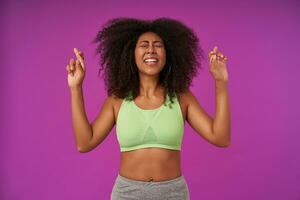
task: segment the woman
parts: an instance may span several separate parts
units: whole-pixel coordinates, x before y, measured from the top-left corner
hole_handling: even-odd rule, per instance
[[[100,70],[104,70],[104,77],[108,96],[103,104],[99,114],[90,125],[85,113],[82,89],[82,84],[85,73],[84,54],[75,48],[76,61],[72,58],[67,66],[68,80],[72,98],[72,121],[77,147],[80,152],[89,152],[102,142],[110,132],[114,125],[116,125],[117,138],[120,145],[121,155],[120,169],[112,190],[111,199],[115,200],[122,199],[189,199],[189,189],[184,177],[181,173],[180,162],[180,153],[185,119],[197,133],[209,142],[219,147],[225,147],[229,145],[230,139],[230,122],[229,99],[227,90],[228,76],[226,65],[227,58],[215,47],[209,54],[210,64],[210,71],[215,80],[216,90],[216,118],[211,118],[200,105],[194,95],[189,89],[192,79],[197,73],[197,69],[201,67],[201,60],[203,53],[196,35],[192,30],[179,21],[166,18],[160,18],[153,20],[142,20],[130,18],[117,18],[107,22],[98,33],[93,42],[99,43],[97,50],[101,57]]]

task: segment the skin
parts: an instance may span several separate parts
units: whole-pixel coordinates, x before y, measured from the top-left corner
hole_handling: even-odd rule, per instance
[[[215,80],[216,92],[216,115],[214,119],[203,109],[191,90],[187,90],[182,93],[178,94],[179,102],[184,121],[187,121],[197,134],[213,145],[220,147],[227,147],[230,142],[230,122],[229,99],[227,86],[228,80],[228,76],[226,64],[227,59],[219,50],[216,46],[209,54],[210,68],[210,72]],[[68,83],[71,90],[72,100],[72,116],[74,133],[78,151],[83,153],[90,151],[103,142],[114,126],[115,126],[122,100],[114,96],[107,97],[104,102],[96,119],[90,125],[87,119],[84,108],[82,89],[82,83],[85,73],[85,69],[83,53],[74,48],[74,52],[77,58],[76,62],[72,58],[66,69],[68,72]],[[159,36],[151,32],[146,32],[139,37],[135,50],[135,60],[139,70],[140,82],[140,95],[134,101],[136,105],[143,109],[155,109],[162,105],[164,98],[164,88],[158,84],[159,74],[165,65],[166,53],[163,42]],[[121,159],[119,173],[125,177],[137,180],[148,181],[151,179],[154,181],[160,181],[173,179],[181,175],[180,158],[180,151],[158,148],[144,148],[131,151],[121,152]],[[153,65],[148,65],[143,61],[147,57],[157,57],[159,62]]]
[[[156,96],[156,91],[161,92],[162,87],[158,86],[159,75],[164,66],[166,62],[166,51],[162,40],[159,36],[154,33],[150,32],[146,32],[140,36],[137,42],[135,49],[135,61],[139,71],[140,83],[140,92],[141,96],[146,98],[140,100],[150,100],[154,98],[159,98],[159,92]],[[158,62],[152,65],[147,65],[143,60],[147,58],[157,58]]]

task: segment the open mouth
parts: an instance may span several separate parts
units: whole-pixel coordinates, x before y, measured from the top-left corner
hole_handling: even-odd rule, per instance
[[[144,62],[148,65],[152,65],[157,63],[158,61],[158,59],[154,58],[147,58],[149,59],[145,59]]]

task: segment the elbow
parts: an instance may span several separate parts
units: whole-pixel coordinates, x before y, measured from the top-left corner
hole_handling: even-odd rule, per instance
[[[90,151],[88,148],[84,148],[84,147],[77,146],[77,148],[78,152],[82,153],[86,153]]]
[[[230,141],[225,141],[227,142],[217,143],[216,145],[217,147],[226,148],[224,147],[229,147],[230,145]]]
[[[215,144],[217,147],[226,148],[224,147],[229,147],[230,145],[230,138],[224,139],[226,138],[222,139],[217,139],[215,140]]]

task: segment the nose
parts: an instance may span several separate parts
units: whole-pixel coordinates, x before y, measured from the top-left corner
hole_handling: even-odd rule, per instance
[[[148,54],[153,53],[155,52],[155,48],[151,45],[150,44],[148,49],[147,47],[147,52]]]

